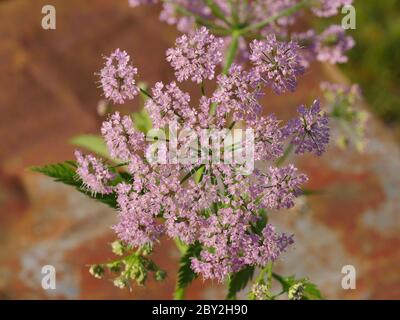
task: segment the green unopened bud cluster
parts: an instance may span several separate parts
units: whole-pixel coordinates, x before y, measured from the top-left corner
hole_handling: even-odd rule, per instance
[[[272,296],[270,291],[267,285],[262,283],[255,283],[252,287],[252,288],[249,294],[249,299],[252,300],[271,300]]]
[[[301,281],[301,282],[296,283],[291,286],[288,291],[288,298],[291,300],[300,300],[303,298],[305,286],[305,283]]]
[[[336,137],[336,143],[340,148],[345,149],[352,145],[360,152],[364,150],[366,143],[365,131],[370,114],[359,107],[362,100],[362,96],[360,88],[356,85],[349,86],[340,85],[336,84],[322,83],[321,86],[326,102],[328,111],[330,114],[332,119],[338,123],[338,128],[334,130],[334,134]]]
[[[105,270],[103,265],[95,264],[97,265],[91,265],[89,270],[90,274],[92,274],[95,278],[100,279],[101,279],[103,275]]]
[[[130,287],[130,282],[135,281],[139,286],[144,285],[148,277],[149,272],[153,273],[154,278],[156,281],[160,281],[164,280],[166,276],[166,272],[162,270],[151,260],[147,256],[151,254],[152,250],[152,245],[146,245],[135,251],[133,253],[131,248],[120,241],[115,241],[111,244],[112,252],[115,254],[124,257],[104,264],[97,264],[90,266],[89,272],[96,278],[100,279],[104,276],[106,269],[111,273],[116,275],[113,281],[114,285],[119,288],[125,288]]]
[[[114,253],[114,254],[122,256],[125,252],[125,248],[126,249],[122,241],[117,240],[111,243],[112,252]]]

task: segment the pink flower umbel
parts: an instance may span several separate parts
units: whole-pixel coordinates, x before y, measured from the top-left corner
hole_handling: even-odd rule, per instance
[[[252,226],[257,222],[257,218],[245,211],[238,209],[227,208],[225,209],[220,209],[217,214],[211,216],[204,222],[200,232],[200,240],[206,249],[202,251],[199,258],[192,258],[192,267],[195,272],[202,274],[204,279],[215,279],[222,283],[229,274],[240,271],[244,267],[248,265],[265,265],[270,261],[274,261],[286,248],[293,240],[284,234],[278,235],[271,225],[266,225],[260,235],[255,234],[250,231]]]
[[[163,9],[160,15],[160,20],[176,25],[179,31],[190,34],[195,33],[201,19],[201,24],[210,26],[210,32],[221,36],[227,46],[231,41],[232,29],[238,26],[258,26],[258,28],[250,28],[239,40],[237,63],[240,59],[246,61],[251,53],[248,49],[248,45],[256,34],[265,38],[274,34],[279,38],[295,40],[297,32],[293,32],[292,26],[297,23],[300,27],[304,23],[303,19],[307,10],[311,10],[316,16],[324,18],[340,14],[341,7],[352,4],[353,0],[311,0],[307,2],[298,0],[273,0],[251,1],[235,1],[219,0],[211,1],[214,5],[214,11],[210,7],[208,1],[198,0],[171,0],[162,2]],[[157,2],[156,0],[130,0],[131,5],[150,4]],[[190,70],[181,69],[178,79],[188,79],[192,77]],[[314,49],[311,53],[313,57],[306,57],[314,60],[317,53]],[[179,58],[178,65],[187,64]],[[176,56],[177,58],[183,54],[177,50]],[[199,81],[200,77],[196,75],[193,81]],[[307,63],[303,60],[303,66],[308,67]],[[192,37],[187,35],[186,39]]]
[[[220,64],[222,60],[222,54],[223,40],[212,35],[209,32],[204,26],[196,31],[191,35],[184,35],[176,40],[176,47],[167,50],[167,60],[175,70],[175,76],[179,82],[190,79],[194,82],[200,83],[206,79],[210,80],[214,78],[215,69],[216,65]]]
[[[259,117],[254,120],[250,122],[250,124],[254,131],[255,149],[255,160],[275,160],[283,155],[283,140],[282,133],[280,129],[280,121],[276,119],[275,115],[272,114],[267,117]]]
[[[135,131],[132,119],[128,116],[121,117],[120,113],[116,112],[106,121],[104,121],[102,126],[101,131],[109,151],[110,155],[114,158],[126,161],[130,160],[135,153],[136,152],[144,149],[144,142],[145,138],[143,133],[136,130]]]
[[[314,14],[320,17],[330,17],[338,14],[341,7],[347,5],[351,5],[353,1],[354,0],[318,0],[314,6],[313,6],[312,10]]]
[[[154,128],[162,128],[173,122],[189,125],[195,120],[195,112],[189,105],[190,99],[190,95],[182,91],[174,81],[165,86],[161,81],[155,84],[152,90],[152,98],[147,101],[145,107],[149,114]]]
[[[291,165],[288,166],[280,168],[274,167],[269,167],[267,173],[257,172],[256,174],[258,183],[253,186],[252,190],[254,198],[259,200],[265,208],[274,209],[292,208],[294,206],[296,197],[302,194],[301,186],[309,180],[306,175],[297,173],[298,169]]]
[[[110,56],[106,58],[105,66],[100,70],[100,81],[105,97],[113,101],[114,103],[121,104],[128,100],[133,99],[139,92],[139,90],[135,84],[135,77],[138,69],[129,64],[130,58],[126,51],[121,51],[120,49],[116,49]]]
[[[351,36],[346,36],[345,30],[339,25],[332,25],[317,37],[316,41],[316,45],[315,49],[317,54],[317,60],[324,62],[328,62],[332,64],[341,63],[346,63],[348,59],[345,53],[354,47],[355,43]]]
[[[225,121],[223,115],[232,112],[234,121],[255,119],[258,114],[260,113],[261,107],[258,101],[260,95],[259,90],[254,88],[252,84],[254,76],[246,71],[240,65],[233,64],[230,69],[227,75],[223,74],[218,75],[217,80],[218,87],[212,97],[212,102],[218,105],[217,111],[217,119]],[[223,123],[219,123],[220,126]]]
[[[157,222],[156,217],[161,209],[162,207],[162,197],[157,193],[147,193],[141,196],[137,193],[132,191],[130,186],[124,184],[120,184],[117,189],[119,210],[119,221],[113,228],[118,235],[120,239],[135,246],[141,246],[156,241],[163,232],[164,228],[162,225]]]
[[[75,155],[77,162],[78,166],[76,172],[78,176],[82,181],[83,185],[86,189],[94,194],[107,194],[112,192],[112,187],[108,184],[113,180],[114,176],[108,169],[106,165],[100,160],[91,155],[84,155],[80,152],[76,150]]]
[[[289,91],[295,91],[297,84],[297,76],[304,74],[304,67],[302,66],[299,51],[299,47],[296,42],[291,41],[287,43],[278,41],[275,35],[269,35],[265,41],[254,40],[250,45],[251,51],[250,60],[254,65],[256,78],[268,85],[271,86],[275,93],[280,94]]]
[[[283,131],[285,136],[292,136],[291,143],[296,146],[295,152],[298,154],[302,154],[306,152],[311,152],[321,156],[325,150],[326,146],[329,142],[330,134],[329,136],[328,117],[321,109],[319,100],[315,100],[310,108],[306,108],[305,106],[300,106],[298,109],[299,117],[290,121],[284,129]]]

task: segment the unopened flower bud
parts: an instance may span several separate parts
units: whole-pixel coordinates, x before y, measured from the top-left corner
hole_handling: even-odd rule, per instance
[[[101,265],[92,265],[89,270],[90,274],[92,274],[95,278],[100,279],[101,279],[104,273],[104,267]]]
[[[288,292],[288,296],[290,300],[301,300],[303,296],[304,292],[304,282],[298,282],[290,287]]]
[[[142,248],[142,254],[144,255],[148,255],[152,252],[153,248],[151,244],[145,244]]]
[[[166,272],[162,270],[158,270],[155,274],[155,280],[158,281],[163,281],[166,277]]]
[[[111,244],[112,250],[113,253],[117,255],[123,255],[125,249],[123,243],[121,241],[117,240]]]
[[[99,101],[97,105],[97,114],[102,117],[104,117],[110,111],[109,102],[107,100],[103,99]]]
[[[127,287],[128,283],[126,279],[121,277],[116,278],[113,282],[114,286],[118,287],[118,288],[122,289],[126,287]]]
[[[271,296],[267,285],[258,283],[252,286],[251,293],[255,300],[266,300],[270,299]]]

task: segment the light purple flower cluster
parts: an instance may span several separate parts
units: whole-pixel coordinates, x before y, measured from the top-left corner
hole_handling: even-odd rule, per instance
[[[250,34],[240,38],[238,48],[239,52],[237,64],[242,56],[248,59],[249,55],[246,38],[251,38],[254,33],[264,38],[276,33],[281,39],[299,39],[298,32],[293,32],[291,27],[303,17],[304,9],[309,8],[316,15],[323,18],[338,15],[341,7],[352,4],[353,0],[314,0],[302,7],[300,0],[271,0],[249,1],[239,1],[215,0],[211,2],[219,8],[219,14],[215,14],[206,1],[200,0],[171,0],[163,2],[163,9],[160,15],[160,19],[170,24],[176,24],[180,32],[189,33],[195,31],[199,23],[211,27],[211,32],[225,36],[224,41],[226,46],[231,42],[230,31],[233,25],[236,28],[262,24],[262,27],[255,30],[251,30]],[[308,32],[306,49],[300,52],[306,56],[302,59],[303,66],[308,67],[310,61],[315,60],[332,63],[342,63],[346,61],[345,53],[353,47],[354,39],[345,35],[344,30],[340,30],[335,26],[331,26],[319,36],[315,32],[311,37]],[[187,79],[189,72],[186,68],[178,67],[180,70],[178,79]],[[141,4],[150,4],[157,1],[145,0],[130,1],[135,5]],[[281,14],[297,6],[300,8],[288,14]],[[261,23],[272,16],[277,18],[265,24]],[[181,59],[177,59],[182,66],[186,63]],[[199,81],[200,77],[196,77],[194,81]],[[302,31],[301,34],[307,35]],[[330,42],[333,38],[334,43]]]
[[[281,121],[276,119],[275,115],[272,114],[267,117],[262,116],[253,121],[250,121],[249,124],[254,131],[255,147],[255,160],[271,160],[279,158],[283,155],[283,136],[281,131],[280,126]]]
[[[315,100],[310,108],[306,108],[305,106],[301,106],[298,108],[299,118],[291,120],[283,130],[285,136],[292,136],[291,143],[296,146],[295,152],[298,154],[302,154],[306,152],[311,152],[321,156],[325,150],[326,146],[329,142],[329,135],[328,118],[326,114],[322,112],[319,100]]]
[[[291,37],[293,41],[297,42],[300,48],[300,57],[301,63],[304,68],[308,68],[312,62],[316,59],[316,38],[317,36],[315,30],[311,29],[303,32],[293,33]]]
[[[250,45],[251,53],[250,60],[255,66],[255,77],[265,82],[266,84],[271,86],[275,93],[279,94],[289,91],[295,91],[297,84],[297,76],[304,74],[304,67],[302,66],[299,54],[299,47],[296,42],[290,41],[289,43],[277,41],[276,36],[274,35],[269,35],[265,41],[254,40]]]
[[[353,0],[318,0],[316,5],[312,8],[313,13],[318,16],[321,17],[330,17],[338,14],[341,7],[352,4]]]
[[[194,17],[190,15],[182,15],[178,13],[177,6],[178,6],[196,15],[203,17],[211,17],[211,10],[205,5],[204,0],[173,0],[171,1],[163,1],[162,6],[162,10],[160,14],[160,20],[165,22],[171,25],[177,25],[178,30],[184,33],[188,33],[194,30],[196,25],[196,21]]]
[[[109,120],[105,121],[102,126],[101,131],[111,156],[112,157],[124,161],[128,161],[137,152],[144,149],[144,134],[134,129],[133,121],[130,116],[122,116],[117,112],[111,116]]]
[[[152,98],[148,100],[145,106],[152,120],[153,127],[158,128],[162,128],[170,123],[175,122],[181,123],[189,126],[194,120],[195,112],[189,105],[190,99],[190,95],[182,91],[175,82],[165,85],[161,82],[157,82],[152,90]]]
[[[255,42],[253,46],[253,60],[256,66],[247,71],[234,64],[228,73],[217,75],[217,88],[207,96],[205,92],[194,107],[189,94],[182,91],[175,82],[165,85],[159,82],[154,85],[145,106],[155,129],[176,126],[178,130],[193,129],[198,135],[200,141],[208,141],[211,130],[217,129],[221,132],[232,130],[236,121],[240,121],[243,128],[253,128],[255,159],[269,163],[264,170],[257,170],[251,174],[244,174],[241,170],[244,164],[236,160],[229,163],[213,162],[213,154],[207,153],[196,162],[151,162],[147,156],[159,140],[146,139],[143,133],[137,131],[131,118],[114,112],[103,124],[101,131],[111,157],[124,165],[111,168],[92,156],[83,156],[80,152],[76,153],[78,166],[77,173],[86,189],[96,193],[114,194],[118,201],[119,221],[113,228],[121,240],[134,247],[155,243],[164,235],[179,239],[186,244],[201,244],[200,255],[192,259],[192,269],[204,277],[223,281],[230,273],[239,271],[247,266],[263,267],[270,261],[277,259],[293,241],[292,236],[278,233],[259,213],[265,209],[276,210],[292,207],[308,178],[292,165],[281,167],[274,165],[290,142],[295,145],[297,154],[307,151],[320,155],[329,139],[327,120],[321,112],[318,101],[309,109],[299,107],[299,117],[284,125],[274,115],[262,116],[259,99],[265,82],[280,92],[293,89],[300,67],[295,53],[297,46],[293,43],[288,44],[278,43],[274,37],[269,37],[263,42]],[[181,50],[178,56],[174,51],[169,50],[168,58],[176,69],[178,65],[174,59],[185,61],[181,66],[186,70],[187,79],[198,78],[192,73],[201,63],[191,50]],[[125,63],[126,70],[118,70],[119,74],[132,73],[133,67]],[[178,136],[176,145],[185,145],[188,139]],[[197,75],[203,80],[211,78],[205,75],[205,69]],[[167,153],[171,145],[166,145],[157,152]],[[217,42],[214,50],[221,50],[218,39],[212,39]],[[213,52],[211,56],[219,56],[220,52]],[[190,36],[183,41],[192,43]],[[202,169],[200,180],[196,174]],[[129,61],[129,57],[123,54],[125,61]],[[209,36],[204,29],[201,34]],[[248,143],[245,137],[241,144]],[[175,137],[169,135],[170,142]],[[261,77],[267,81],[260,81]]]
[[[246,266],[251,265],[266,265],[267,261],[275,260],[293,241],[291,236],[276,233],[274,227],[269,224],[265,227],[260,235],[251,232],[251,228],[256,221],[255,216],[245,210],[229,208],[220,208],[217,213],[207,218],[200,229],[200,235],[199,240],[206,249],[201,251],[200,257],[192,259],[192,267],[195,272],[202,274],[204,279],[216,279],[221,282],[230,274],[239,271]]]
[[[301,54],[302,64],[306,67],[308,67],[312,61],[316,60],[333,64],[344,63],[348,61],[346,54],[348,51],[354,47],[355,43],[352,37],[346,36],[345,31],[340,25],[332,25],[320,34],[318,36],[315,31],[311,29],[305,32],[297,33],[292,35],[293,39],[298,42],[302,49]]]
[[[216,119],[220,120],[219,125],[224,125],[226,120],[223,116],[228,113],[233,112],[233,120],[249,120],[254,119],[261,109],[261,107],[258,101],[260,94],[259,90],[254,89],[255,75],[245,71],[240,65],[233,64],[230,69],[227,75],[223,74],[218,75],[217,80],[217,84],[218,86],[212,97],[212,102],[218,105]]]
[[[126,51],[121,51],[120,49],[116,49],[110,56],[106,58],[105,66],[100,70],[100,82],[106,98],[110,99],[115,103],[121,104],[128,100],[132,99],[140,92],[135,84],[135,76],[138,70],[129,64],[130,58]]]
[[[112,192],[112,188],[109,183],[116,177],[111,173],[107,167],[102,161],[91,155],[84,155],[80,152],[76,150],[75,155],[77,162],[77,168],[76,173],[82,180],[83,185],[86,190],[91,192],[94,194],[108,194]]]
[[[232,15],[233,10],[242,24],[251,24],[259,22],[270,16],[276,15],[282,11],[291,7],[299,2],[299,0],[279,0],[241,1],[237,1],[233,2],[225,0],[216,0],[212,1],[219,7],[221,13],[228,18]],[[186,11],[191,13],[218,25],[222,23],[213,14],[211,9],[204,0],[171,0],[169,1],[163,1],[163,9],[160,15],[160,20],[167,22],[169,24],[176,24],[179,31],[188,33],[195,29],[196,21],[194,17],[190,15],[185,15],[179,14],[177,7],[182,8]],[[290,16],[282,16],[277,21],[278,27],[292,25],[296,20],[296,15]],[[131,6],[136,6],[142,2],[142,4],[153,4],[152,0],[128,0],[132,1]]]
[[[175,70],[175,75],[178,81],[181,81],[190,79],[195,82],[200,83],[206,79],[210,80],[214,78],[215,68],[222,60],[221,48],[223,47],[223,41],[221,38],[217,38],[209,33],[208,29],[203,27],[198,29],[192,36],[184,35],[177,39],[175,43],[176,47],[167,50],[167,59]]]
[[[345,63],[349,60],[345,54],[346,52],[354,47],[355,43],[352,37],[346,35],[345,30],[339,25],[332,25],[322,33],[316,38],[315,46],[316,56],[318,60],[324,62],[328,62],[332,64],[341,63]]]
[[[301,186],[306,183],[308,179],[305,174],[297,174],[297,169],[292,165],[280,168],[274,167],[269,167],[267,173],[261,173],[259,172],[256,174],[258,183],[253,186],[252,192],[255,198],[259,200],[263,207],[270,209],[280,209],[293,207],[296,197],[302,194]]]
[[[136,246],[141,246],[155,241],[163,234],[163,226],[157,222],[156,218],[161,210],[162,208],[162,197],[159,196],[159,192],[152,193],[148,192],[141,195],[135,192],[131,192],[131,186],[124,184],[119,184],[116,191],[118,195],[119,215],[119,222],[113,228],[121,240]]]

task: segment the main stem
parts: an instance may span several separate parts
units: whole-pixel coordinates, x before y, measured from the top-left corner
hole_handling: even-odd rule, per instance
[[[176,284],[173,296],[174,300],[184,300],[185,298],[185,288],[179,287],[178,280],[179,282],[179,280],[177,276]],[[176,238],[175,239],[175,243],[179,251],[181,256],[183,256],[186,252],[187,249],[186,245],[181,242],[180,239]]]
[[[232,33],[230,45],[226,56],[226,60],[223,68],[223,72],[224,74],[228,74],[230,68],[237,54],[239,40],[241,35],[240,31],[236,30],[235,29]]]
[[[185,298],[185,289],[183,288],[176,288],[174,292],[173,298],[175,299],[173,300],[184,300]]]

